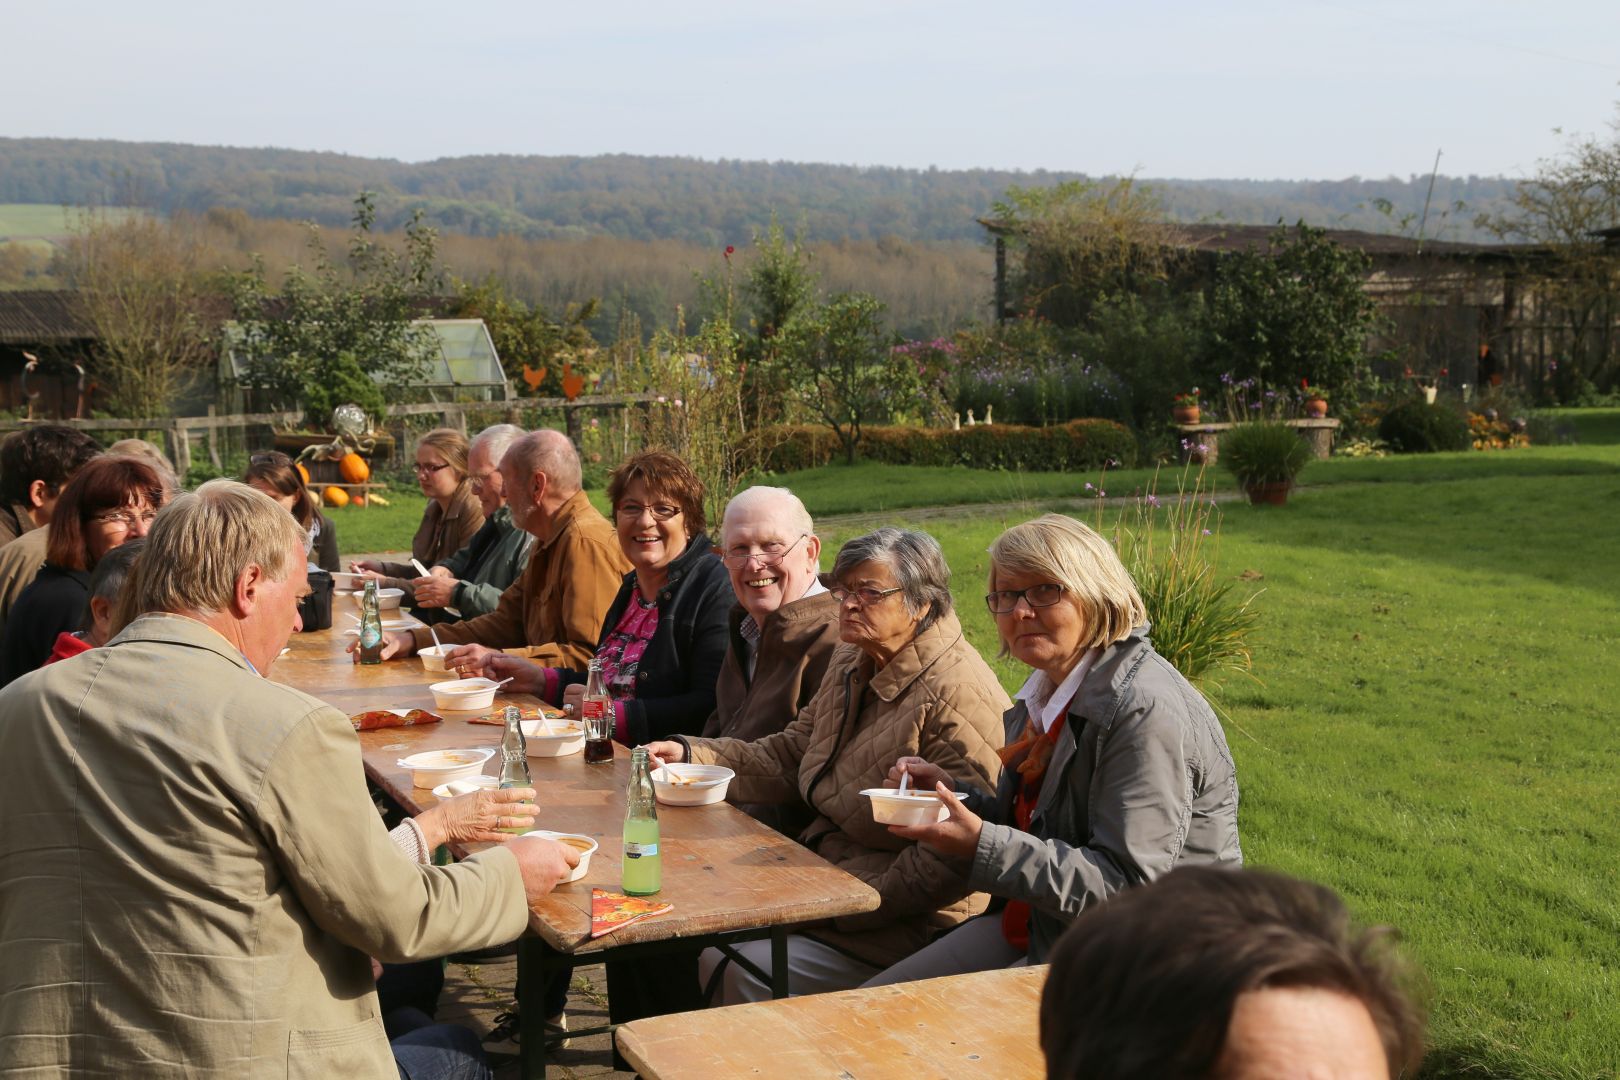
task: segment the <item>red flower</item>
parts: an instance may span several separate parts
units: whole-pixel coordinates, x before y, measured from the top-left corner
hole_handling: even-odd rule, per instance
[[[1405,369],[1405,375],[1410,376],[1413,374],[1412,368],[1408,365]]]
[[[1300,383],[1301,381],[1301,389],[1308,389],[1309,384],[1307,378],[1302,377]]]
[[[727,245],[724,252],[725,257],[729,258],[736,251],[733,245]]]
[[[1442,367],[1439,372],[1440,376],[1444,377],[1448,375],[1448,369]]]

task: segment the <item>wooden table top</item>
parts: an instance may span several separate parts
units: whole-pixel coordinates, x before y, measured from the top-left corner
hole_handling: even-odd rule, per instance
[[[580,753],[565,757],[528,759],[541,810],[536,827],[593,836],[600,846],[584,879],[560,886],[531,907],[530,928],[556,950],[568,953],[599,951],[619,945],[761,927],[803,923],[877,909],[880,897],[869,886],[726,803],[697,807],[660,806],[663,887],[658,897],[675,905],[671,914],[643,921],[592,942],[589,937],[591,887],[619,890],[629,752],[620,746],[612,764],[587,765]],[[270,679],[298,688],[349,714],[379,708],[435,708],[427,685],[448,677],[425,671],[417,657],[360,667],[343,650],[351,639],[335,629],[296,634],[270,672]],[[413,787],[410,771],[397,765],[398,759],[426,750],[499,746],[502,728],[468,722],[469,713],[442,713],[444,723],[358,733],[367,776],[408,812],[415,814],[439,801],[430,790]],[[539,701],[526,695],[501,695],[495,703],[534,707]],[[499,772],[498,757],[485,767],[492,776]]]
[[[989,1080],[1045,1076],[1039,1040],[1039,1000],[1048,969],[1042,966],[997,970],[881,987],[807,996],[637,1020],[617,1029],[618,1048],[637,1073],[649,1080],[701,1080],[751,1076],[836,1077],[845,1080],[917,1080],[936,1077],[985,1078]]]

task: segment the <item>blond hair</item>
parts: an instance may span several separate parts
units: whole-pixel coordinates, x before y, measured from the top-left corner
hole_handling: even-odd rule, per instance
[[[1006,530],[990,547],[989,590],[998,590],[997,573],[1015,573],[1041,577],[1063,586],[1081,607],[1088,634],[1081,643],[1086,648],[1105,647],[1126,638],[1135,627],[1147,622],[1146,609],[1135,584],[1111,544],[1094,530],[1068,516],[1049,514]]]
[[[308,552],[308,535],[289,512],[264,493],[234,480],[218,479],[203,484],[195,493],[180,495],[159,513],[148,536],[144,556],[137,562],[131,584],[131,610],[119,612],[130,615],[159,611],[213,614],[227,609],[233,601],[237,580],[249,566],[258,566],[273,581],[284,581],[290,572],[289,553],[296,546]]]
[[[438,452],[457,475],[459,480],[465,481],[468,471],[468,458],[470,447],[466,435],[461,431],[451,428],[441,428],[428,431],[418,440],[417,448],[428,447]]]

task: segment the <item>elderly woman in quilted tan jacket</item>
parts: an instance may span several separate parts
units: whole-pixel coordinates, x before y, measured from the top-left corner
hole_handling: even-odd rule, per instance
[[[1000,773],[1001,713],[1011,704],[992,671],[964,637],[950,602],[949,571],[937,542],[924,533],[885,528],[846,543],[833,566],[833,594],[839,602],[840,640],[820,689],[788,728],[757,741],[688,738],[651,744],[652,753],[663,760],[721,764],[736,771],[731,791],[743,803],[805,802],[815,816],[799,841],[877,890],[882,905],[872,913],[836,919],[788,938],[789,988],[794,995],[853,987],[926,944],[935,933],[985,910],[986,896],[971,892],[960,868],[927,847],[901,839],[875,821],[861,790],[881,786],[894,760],[911,754],[937,764],[963,788],[994,792]],[[710,949],[700,963],[703,982],[717,1004],[769,998],[769,984]],[[770,942],[758,941],[736,947],[755,967],[770,975]]]

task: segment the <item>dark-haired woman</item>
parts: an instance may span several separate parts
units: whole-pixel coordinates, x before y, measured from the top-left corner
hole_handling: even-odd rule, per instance
[[[311,563],[330,573],[340,569],[340,565],[335,526],[319,509],[316,501],[290,457],[278,450],[253,455],[243,478],[244,483],[266,494],[290,511],[294,517],[310,534],[312,544]]]
[[[106,553],[133,538],[145,535],[168,496],[166,483],[152,463],[132,456],[106,455],[89,461],[62,491],[51,518],[45,565],[13,607],[0,644],[0,686],[42,666],[50,655],[59,635],[80,628],[88,605],[90,573]]]

